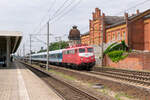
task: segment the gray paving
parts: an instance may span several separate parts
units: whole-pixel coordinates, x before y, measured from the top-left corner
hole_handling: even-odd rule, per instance
[[[22,64],[17,63],[13,63],[11,67],[9,68],[0,68],[0,100],[63,100],[51,89],[39,78],[33,73],[29,70],[22,66]]]

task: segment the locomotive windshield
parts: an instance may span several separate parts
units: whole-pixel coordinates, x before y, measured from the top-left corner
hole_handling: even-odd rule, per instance
[[[80,48],[79,51],[79,53],[84,53],[85,52],[85,48]]]
[[[87,48],[88,53],[89,52],[93,52],[93,48]]]

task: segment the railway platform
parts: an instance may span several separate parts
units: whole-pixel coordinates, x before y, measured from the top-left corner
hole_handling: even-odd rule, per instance
[[[62,98],[55,93],[51,88],[38,77],[28,69],[21,64],[16,62],[12,62],[14,63],[10,63],[10,67],[0,67],[0,100],[62,100]]]

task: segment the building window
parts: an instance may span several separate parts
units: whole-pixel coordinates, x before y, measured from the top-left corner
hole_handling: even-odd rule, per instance
[[[111,41],[111,35],[112,34],[108,33],[108,42]]]
[[[115,33],[113,33],[113,40],[115,40]]]
[[[126,38],[126,34],[124,30],[123,35],[123,40],[127,39]]]
[[[120,37],[120,32],[118,32],[118,40],[122,39]]]

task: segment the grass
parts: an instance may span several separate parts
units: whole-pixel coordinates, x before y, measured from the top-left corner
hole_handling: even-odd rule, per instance
[[[133,97],[129,96],[123,92],[118,92],[120,93],[116,92],[112,91],[112,90],[105,86],[104,87],[103,89],[96,89],[96,90],[105,95],[108,95],[115,98],[117,100],[124,100],[124,98],[127,98],[125,100],[135,100]],[[136,98],[136,100],[137,100],[137,99]]]
[[[105,85],[104,88],[100,89],[97,89],[97,90],[106,95],[109,95],[109,90]]]
[[[116,94],[115,97],[117,100],[121,100],[120,95],[118,94]]]
[[[134,98],[130,96],[129,96],[126,94],[122,92],[121,93],[117,93],[115,96],[116,99],[119,100],[124,100],[120,98],[124,97],[130,100]]]
[[[55,71],[51,69],[50,68],[49,72],[53,73],[59,76],[69,80],[76,80],[74,77],[66,75],[60,72]]]

